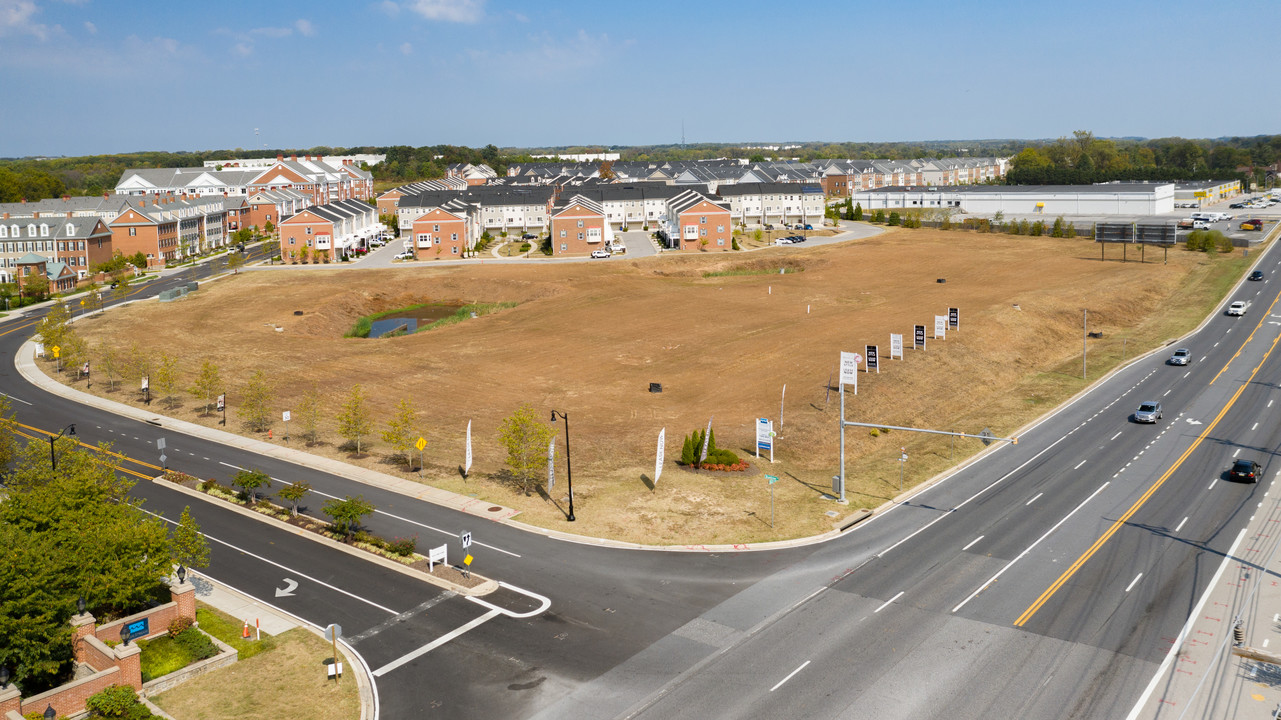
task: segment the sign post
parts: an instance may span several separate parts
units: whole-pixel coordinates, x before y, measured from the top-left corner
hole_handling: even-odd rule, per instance
[[[341,626],[336,624],[330,624],[325,628],[324,633],[325,639],[330,640],[332,644],[333,655],[332,660],[332,664],[327,666],[328,672],[335,680],[337,684],[342,673],[342,667],[339,661],[336,646],[337,637],[341,636],[342,630]]]
[[[419,451],[420,455],[419,471],[422,471],[424,464],[424,451],[426,444],[426,439],[420,436],[415,443],[414,447]]]
[[[865,345],[866,359],[866,371],[870,373],[875,372],[879,375],[879,349],[877,345]]]
[[[900,476],[899,491],[902,493],[903,485],[904,466],[908,458],[905,447],[901,447],[901,454],[899,459],[900,463]]]
[[[913,348],[924,350],[926,349],[926,325],[914,325],[914,343]]]
[[[157,450],[160,452],[159,459],[162,464],[162,469],[167,470],[167,464],[166,466],[167,457],[164,451],[166,447],[166,442],[165,438],[158,438],[156,442]]]
[[[890,336],[890,356],[891,360],[896,357],[901,360],[903,359],[903,334],[891,334]]]
[[[547,490],[549,495],[554,486],[554,464],[555,436],[549,441],[548,451],[547,474]]]
[[[291,418],[291,411],[285,410],[282,414],[282,418],[285,428],[284,439],[287,444],[289,440],[288,423]]]
[[[226,426],[226,408],[225,393],[224,393],[217,396],[217,409],[222,415],[221,425]]]
[[[775,511],[774,488],[774,484],[778,482],[779,478],[776,476],[766,474],[765,479],[767,480],[770,492],[771,506],[771,528],[775,528]]]
[[[856,353],[841,352],[840,371],[840,381],[838,392],[840,399],[840,471],[837,477],[837,501],[842,504],[846,504],[845,487],[845,415],[844,386],[847,381],[853,384],[857,396],[857,378],[858,366],[863,358]]]

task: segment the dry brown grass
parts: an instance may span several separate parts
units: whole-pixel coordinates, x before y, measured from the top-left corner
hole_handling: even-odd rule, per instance
[[[839,353],[876,342],[887,359],[890,332],[902,332],[910,344],[912,326],[959,306],[961,328],[900,360],[884,360],[880,375],[861,375],[859,395],[847,394],[850,420],[1007,434],[1080,389],[1081,308],[1105,338],[1091,341],[1091,377],[1118,361],[1124,336],[1130,357],[1192,327],[1241,270],[1245,260],[1171,251],[1169,264],[1101,261],[1092,241],[900,229],[877,237],[833,247],[785,248],[748,255],[690,253],[632,262],[423,268],[370,271],[249,272],[209,286],[180,303],[138,303],[80,325],[92,344],[140,345],[178,355],[191,378],[203,358],[211,358],[233,382],[229,389],[231,431],[241,382],[255,369],[267,369],[275,383],[279,409],[294,408],[305,389],[319,387],[332,418],[351,384],[361,382],[387,418],[396,402],[410,396],[418,406],[427,441],[428,483],[518,508],[525,523],[564,528],[563,474],[551,499],[524,496],[493,479],[504,463],[496,439],[499,422],[522,402],[570,412],[578,532],[648,543],[751,542],[813,534],[830,528],[832,502],[820,499],[837,467],[837,399],[824,402]],[[852,429],[847,433],[850,507],[876,506],[897,493],[899,446],[908,448],[907,483],[916,484],[949,465],[949,439],[896,432],[876,438]],[[683,436],[715,415],[717,443],[743,455],[752,447],[755,416],[777,417],[783,383],[787,384],[787,406],[776,451],[778,528],[769,528],[769,497],[757,463],[747,474],[696,475],[674,466]],[[439,330],[386,340],[341,339],[359,315],[424,302],[520,302],[519,306]],[[803,273],[703,278],[705,272],[773,262],[804,265]],[[656,435],[666,426],[668,464],[656,490],[650,491]],[[460,479],[464,427],[472,419],[476,460],[471,480]],[[340,458],[332,420],[315,452]],[[189,397],[175,415],[214,426]],[[976,441],[956,441],[956,461],[982,449]],[[380,458],[353,461],[393,473],[404,472]],[[662,394],[647,393],[648,382],[662,382]]]
[[[332,645],[300,627],[279,635],[277,646],[272,650],[199,677],[152,698],[154,703],[175,717],[184,720],[225,720],[248,718],[278,718],[282,720],[352,720],[361,716],[356,682],[349,671],[340,683],[326,679],[326,660],[332,657]],[[351,667],[348,660],[343,657],[344,669]]]

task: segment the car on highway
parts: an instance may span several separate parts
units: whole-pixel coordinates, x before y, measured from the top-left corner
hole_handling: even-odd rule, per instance
[[[1237,459],[1233,464],[1229,472],[1229,478],[1232,480],[1239,480],[1254,483],[1258,482],[1261,467],[1257,461],[1241,459]]]
[[[1161,404],[1156,401],[1143,401],[1133,415],[1134,421],[1138,423],[1154,423],[1162,417],[1162,413]]]
[[[1246,314],[1247,306],[1244,301],[1233,301],[1227,309],[1226,314],[1230,316],[1242,316]]]
[[[1249,280],[1254,281],[1262,281],[1264,278],[1264,273],[1260,270],[1253,270],[1249,276]]]
[[[609,250],[599,249],[601,250],[596,250],[591,253],[591,258],[596,259],[607,259],[611,257],[611,253]]]
[[[1178,365],[1180,366],[1189,364],[1190,360],[1190,350],[1186,348],[1177,348],[1167,362],[1171,365]]]

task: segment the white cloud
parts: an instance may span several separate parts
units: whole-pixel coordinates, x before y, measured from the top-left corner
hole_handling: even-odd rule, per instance
[[[243,57],[247,57],[253,53],[253,48],[251,44],[242,42],[236,44],[232,47],[232,51],[238,55]]]
[[[406,42],[401,45],[399,49],[402,54],[407,56],[412,54],[413,50],[412,43]]]
[[[411,0],[407,4],[407,8],[429,20],[434,20],[463,23],[474,23],[481,19],[484,9],[484,0]]]
[[[286,37],[293,33],[293,28],[287,27],[261,27],[248,30],[248,34],[274,38]]]
[[[301,35],[309,37],[315,35],[315,27],[309,20],[303,19],[299,19],[294,24],[295,30]]]
[[[91,34],[96,34],[98,30],[95,24],[90,21],[84,21],[84,27],[87,32]]]
[[[50,31],[49,27],[34,21],[34,16],[40,11],[32,0],[0,0],[0,36],[13,35],[32,35],[42,41],[48,38]]]
[[[391,17],[396,17],[400,11],[400,6],[392,0],[382,0],[377,7],[386,14]]]

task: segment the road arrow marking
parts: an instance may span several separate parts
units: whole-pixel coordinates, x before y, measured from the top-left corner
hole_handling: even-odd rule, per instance
[[[275,597],[282,597],[295,596],[294,590],[298,587],[298,582],[289,578],[285,578],[284,580],[287,586],[285,589],[275,588]]]
[[[1197,421],[1191,418],[1187,418],[1186,421],[1188,424],[1195,425],[1200,425],[1204,423]]]

